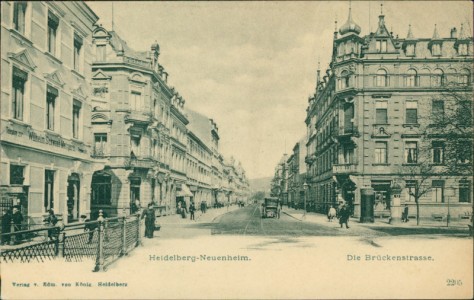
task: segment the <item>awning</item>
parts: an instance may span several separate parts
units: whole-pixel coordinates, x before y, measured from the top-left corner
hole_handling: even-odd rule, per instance
[[[181,184],[181,190],[177,192],[177,196],[180,197],[192,197],[193,195],[189,188],[185,183]]]

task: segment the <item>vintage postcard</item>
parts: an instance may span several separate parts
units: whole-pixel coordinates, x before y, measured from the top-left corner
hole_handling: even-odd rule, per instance
[[[473,4],[469,1],[1,1],[0,203],[2,228],[0,251],[0,299],[473,299]]]

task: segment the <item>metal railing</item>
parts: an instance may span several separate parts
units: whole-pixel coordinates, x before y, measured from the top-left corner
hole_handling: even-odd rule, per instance
[[[101,210],[97,221],[68,225],[62,229],[58,226],[31,230],[25,230],[1,234],[2,241],[11,242],[11,246],[1,246],[0,251],[0,260],[4,262],[25,262],[36,261],[41,262],[58,258],[68,261],[81,261],[85,258],[95,260],[94,271],[105,271],[108,266],[131,251],[140,244],[140,220],[139,215],[133,215],[126,217],[103,218]]]

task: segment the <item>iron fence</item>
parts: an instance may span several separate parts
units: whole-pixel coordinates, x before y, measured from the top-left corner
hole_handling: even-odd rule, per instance
[[[126,255],[140,244],[140,222],[139,215],[133,215],[126,217],[103,218],[101,210],[97,221],[68,225],[61,231],[57,228],[44,228],[32,230],[27,230],[1,234],[2,241],[6,240],[12,245],[2,246],[0,249],[0,260],[4,262],[29,262],[35,260],[41,262],[52,259],[61,258],[67,261],[81,261],[85,259],[90,259],[95,260],[94,271],[105,271],[108,266],[124,255]],[[55,235],[47,234],[54,229]]]

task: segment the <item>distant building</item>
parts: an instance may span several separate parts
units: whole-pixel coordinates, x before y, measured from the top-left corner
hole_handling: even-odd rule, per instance
[[[375,194],[375,216],[389,215],[390,208],[394,196],[399,197],[393,191],[401,186],[400,202],[410,205],[410,215],[415,213],[414,190],[415,180],[421,179],[421,174],[411,177],[408,169],[422,164],[419,154],[422,148],[430,148],[428,156],[430,164],[444,166],[443,156],[447,136],[439,133],[430,121],[431,115],[444,113],[444,99],[446,91],[470,93],[468,100],[472,102],[472,80],[473,44],[462,25],[459,31],[453,28],[449,37],[441,37],[435,25],[432,38],[416,38],[413,29],[409,25],[407,38],[401,38],[388,31],[384,15],[380,15],[376,31],[360,37],[361,28],[353,21],[350,10],[348,20],[334,35],[333,53],[330,67],[321,79],[320,69],[317,73],[317,84],[315,94],[309,100],[306,122],[308,129],[308,154],[306,159],[311,190],[310,197],[316,204],[316,210],[325,213],[331,204],[346,202],[353,210],[355,217],[361,214],[361,193],[371,189]],[[472,209],[472,177],[455,172],[441,177],[434,175],[424,182],[431,190],[420,199],[422,218],[430,218],[434,215],[446,216],[449,212],[455,219]],[[458,162],[472,166],[472,136],[467,136],[466,144],[467,152]],[[472,119],[471,109],[466,109],[465,113]]]
[[[65,223],[78,220],[80,215],[89,212],[90,184],[93,171],[97,167],[90,155],[92,142],[90,134],[90,69],[91,37],[93,25],[99,18],[84,2],[25,2],[1,1],[1,47],[2,51],[1,96],[1,207],[9,208],[13,205],[18,205],[29,226],[42,225],[43,216],[50,209],[62,215]]]
[[[288,191],[288,206],[302,208],[304,208],[305,204],[305,197],[307,197],[306,209],[310,211],[314,210],[315,205],[314,201],[309,201],[315,199],[308,197],[309,191],[305,191],[306,175],[306,166],[305,162],[306,154],[306,136],[293,146],[293,152],[287,161],[288,171],[288,185],[287,183]],[[306,184],[306,188],[308,187]]]

